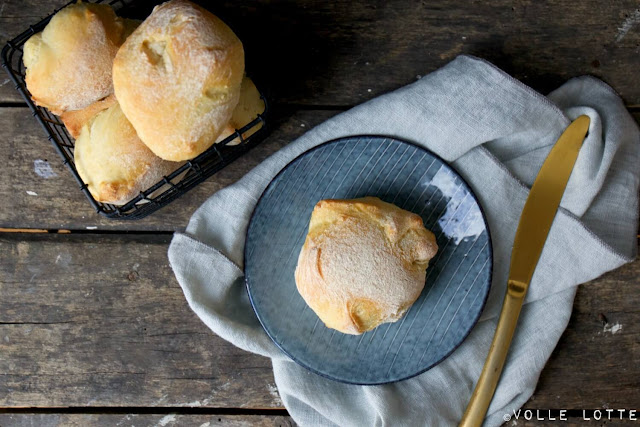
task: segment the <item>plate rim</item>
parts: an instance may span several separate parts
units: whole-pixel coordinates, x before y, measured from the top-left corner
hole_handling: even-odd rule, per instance
[[[445,160],[440,156],[427,148],[410,141],[398,137],[375,134],[358,134],[338,137],[318,144],[304,151],[285,164],[271,179],[258,198],[250,216],[245,233],[245,239],[243,251],[243,279],[245,287],[252,309],[265,333],[276,346],[281,351],[289,358],[300,366],[322,377],[345,384],[364,386],[371,386],[391,384],[413,378],[426,372],[446,359],[465,342],[470,334],[477,325],[485,309],[492,286],[494,262],[492,237],[484,208],[473,189],[466,180],[451,163]],[[490,264],[487,291],[483,298],[480,309],[470,328],[453,348],[442,357],[425,368],[405,377],[378,382],[360,382],[336,377],[318,370],[304,363],[283,348],[266,327],[257,309],[250,290],[250,286],[247,277],[247,244],[250,230],[254,220],[256,209],[274,183],[293,163],[312,152],[325,146],[351,139],[359,139],[362,138],[376,138],[392,140],[413,146],[435,157],[452,170],[471,194],[478,205],[487,233]]]

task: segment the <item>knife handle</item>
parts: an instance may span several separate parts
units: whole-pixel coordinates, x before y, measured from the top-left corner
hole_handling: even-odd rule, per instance
[[[470,427],[481,426],[493,396],[503,368],[523,303],[527,288],[525,284],[510,279],[507,287],[507,291],[498,323],[485,364],[466,410],[460,423],[459,427]]]

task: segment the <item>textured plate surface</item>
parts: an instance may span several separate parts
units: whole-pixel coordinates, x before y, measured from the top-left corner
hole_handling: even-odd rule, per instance
[[[266,332],[283,351],[298,363],[320,374],[339,381],[360,384],[380,384],[408,378],[428,369],[446,357],[463,341],[479,318],[490,287],[492,264],[491,242],[484,217],[476,198],[462,178],[437,156],[415,145],[389,138],[361,136],[331,141],[306,152],[283,169],[268,186],[257,205],[248,228],[245,250],[245,276],[249,295],[255,311]],[[373,195],[420,215],[426,226],[435,234],[440,249],[428,268],[425,288],[419,298],[404,317],[396,323],[386,324],[359,336],[348,335],[326,328],[297,292],[294,276],[298,256],[306,236],[311,213],[317,201],[328,198],[353,198]]]

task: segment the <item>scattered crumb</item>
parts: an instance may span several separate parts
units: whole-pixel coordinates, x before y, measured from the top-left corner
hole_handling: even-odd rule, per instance
[[[302,124],[301,122],[300,127],[304,127],[303,128],[306,126],[303,122]]]
[[[372,92],[372,89],[367,89],[367,92],[370,92],[368,93]]]
[[[50,164],[45,160],[38,159],[34,161],[34,170],[37,175],[43,178],[47,179],[52,178],[58,176],[53,170]]]
[[[627,17],[622,24],[618,29],[618,33],[617,33],[615,41],[618,42],[622,41],[629,31],[636,25],[640,22],[640,9],[637,9]]]
[[[86,226],[86,229],[89,230],[95,230],[99,227],[95,226]]]
[[[33,191],[27,190],[26,193],[31,196],[37,196],[37,193]]]
[[[68,268],[71,263],[73,259],[71,254],[67,253],[61,253],[57,255],[57,256],[54,263],[64,268]]]
[[[175,421],[176,416],[174,414],[170,414],[165,416],[155,425],[159,427],[163,427],[170,423]]]
[[[282,401],[275,384],[267,384],[267,386],[269,393],[272,397],[274,400],[276,405],[282,406]]]
[[[466,36],[462,36],[462,40],[466,40],[468,38]]]
[[[130,420],[131,419],[131,415],[127,415],[117,423],[116,426],[117,427],[121,426],[124,423]]]
[[[618,323],[617,322],[614,326],[608,323],[606,323],[603,328],[603,332],[609,332],[613,335],[617,333],[622,330],[623,327],[624,326]]]

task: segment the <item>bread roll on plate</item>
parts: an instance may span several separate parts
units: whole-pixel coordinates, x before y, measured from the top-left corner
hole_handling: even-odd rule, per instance
[[[164,159],[176,161],[191,159],[202,153],[214,143],[227,124],[238,101],[244,69],[244,53],[242,43],[225,23],[204,9],[185,0],[173,0],[156,7],[151,14],[133,33],[122,46],[116,55],[113,66],[113,74],[115,94],[122,109],[142,140],[155,154]]]
[[[121,205],[129,201],[141,191],[145,190],[177,168],[179,164],[162,160],[156,156],[141,142],[132,126],[122,112],[118,104],[113,105],[99,113],[83,126],[76,140],[74,154],[76,168],[82,180],[86,183],[91,194],[99,202]]]
[[[43,31],[32,36],[24,45],[23,61],[26,68],[26,85],[35,103],[48,109],[57,115],[69,110],[80,110],[113,93],[112,72],[112,63],[118,49],[136,25],[138,21],[125,20],[116,16],[112,8],[108,5],[79,2],[65,7],[52,18]]]
[[[308,235],[299,256],[295,277],[297,288],[304,300],[328,327],[344,333],[357,335],[370,330],[383,323],[398,321],[417,299],[425,285],[425,274],[429,261],[435,254],[438,248],[433,234],[425,228],[419,216],[373,197],[349,200],[321,200],[315,207],[311,217]]]

